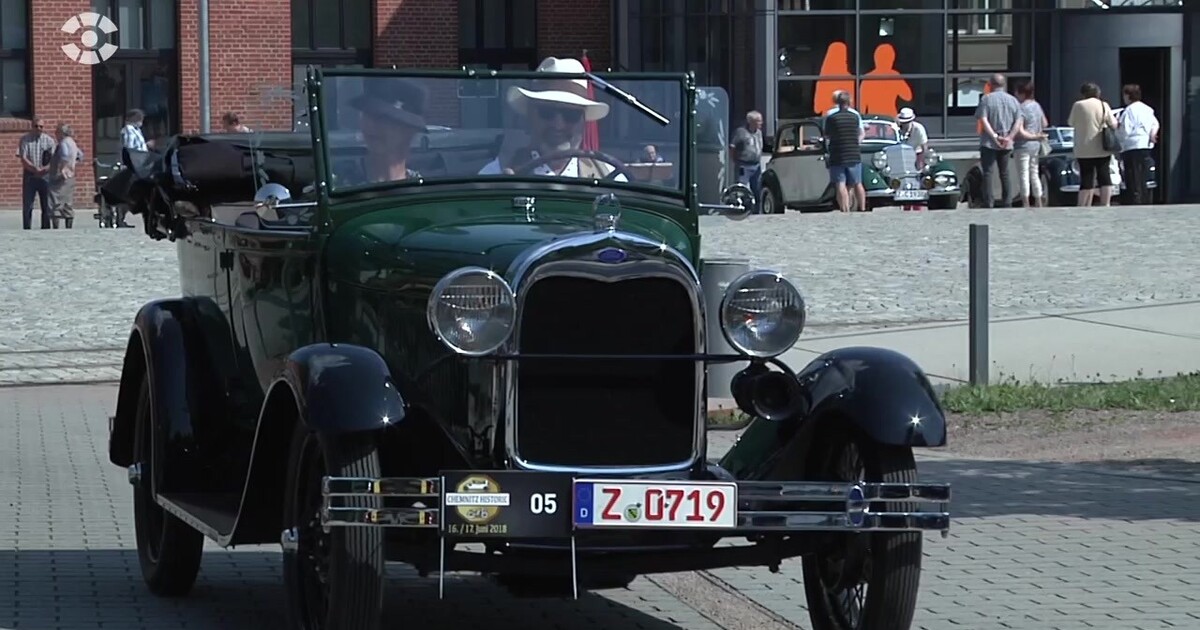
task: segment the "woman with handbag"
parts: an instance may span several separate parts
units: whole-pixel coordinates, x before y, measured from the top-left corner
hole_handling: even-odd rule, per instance
[[[1042,206],[1043,192],[1040,174],[1039,157],[1049,154],[1049,147],[1044,129],[1048,126],[1048,120],[1042,107],[1034,98],[1034,87],[1031,80],[1018,88],[1016,94],[1020,103],[1023,125],[1013,145],[1013,155],[1016,161],[1022,204],[1025,208],[1032,206]]]
[[[1112,179],[1110,167],[1113,155],[1119,151],[1116,133],[1117,121],[1109,105],[1102,100],[1099,86],[1089,81],[1081,87],[1081,98],[1074,103],[1067,122],[1074,130],[1074,154],[1079,165],[1080,185],[1077,204],[1081,207],[1092,206],[1093,191],[1099,186],[1099,206],[1109,206],[1112,193]]]

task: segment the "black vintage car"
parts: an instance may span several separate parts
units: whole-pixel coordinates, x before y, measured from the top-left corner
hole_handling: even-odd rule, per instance
[[[1057,126],[1045,128],[1050,149],[1049,155],[1039,157],[1038,164],[1043,193],[1043,206],[1076,206],[1080,182],[1079,165],[1073,154],[1074,144],[1074,130],[1070,127]],[[976,164],[970,168],[965,179],[966,184],[963,189],[964,199],[970,207],[977,208],[983,206],[981,185],[982,179],[980,166]],[[1124,165],[1117,155],[1110,160],[1113,183],[1122,194],[1125,190]],[[1009,159],[1009,177],[1014,197],[1011,203],[1014,207],[1021,204],[1015,159]],[[1157,171],[1154,159],[1147,155],[1147,187],[1152,190],[1157,189]],[[993,199],[999,198],[1001,192],[998,172],[994,172],[991,178]],[[1121,197],[1115,194],[1113,201],[1119,201]]]
[[[101,193],[141,214],[150,237],[175,241],[182,294],[146,304],[133,316],[108,451],[112,463],[126,468],[133,490],[138,553],[145,582],[158,596],[184,596],[194,585],[206,537],[220,545],[281,544],[290,628],[379,628],[386,561],[408,563],[424,574],[474,570],[524,594],[561,595],[628,584],[636,575],[738,565],[776,567],[786,558],[803,556],[805,592],[813,624],[820,628],[910,628],[918,591],[924,531],[949,532],[949,486],[919,482],[913,449],[945,445],[947,422],[922,369],[897,352],[863,346],[830,351],[795,372],[779,358],[802,333],[806,307],[798,289],[774,271],[750,271],[727,285],[717,311],[706,310],[692,151],[696,89],[690,74],[573,74],[312,69],[307,78],[311,132],[177,136],[158,153],[134,154]],[[752,422],[728,453],[712,451],[706,420],[708,364],[743,363],[730,387]],[[560,138],[554,130],[591,121],[599,123],[602,149],[526,150]],[[649,138],[664,138],[672,171],[664,177],[626,167]],[[733,353],[713,352],[706,322],[715,318]],[[500,140],[468,125],[506,119]],[[483,81],[498,98],[468,103],[462,94],[477,94]],[[435,121],[439,142],[420,142]]]

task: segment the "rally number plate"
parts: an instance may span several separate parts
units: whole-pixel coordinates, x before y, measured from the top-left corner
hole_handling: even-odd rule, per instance
[[[906,190],[900,190],[896,191],[894,196],[896,201],[925,201],[928,197],[928,192],[924,190],[914,189],[910,189]]]
[[[576,480],[574,484],[574,523],[577,528],[611,527],[620,528],[735,528],[737,520],[737,485],[732,483],[700,482],[687,482]]]

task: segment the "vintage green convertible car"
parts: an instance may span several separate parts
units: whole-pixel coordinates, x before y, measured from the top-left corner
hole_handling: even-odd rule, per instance
[[[909,358],[888,350],[858,346],[827,352],[796,372],[779,359],[804,329],[805,305],[798,288],[773,271],[750,271],[729,284],[716,312],[705,309],[693,142],[696,89],[691,74],[586,74],[564,60],[550,60],[540,72],[307,70],[310,132],[179,136],[155,153],[131,153],[101,194],[143,216],[148,235],[177,244],[182,294],[148,303],[133,318],[109,442],[111,463],[126,468],[133,488],[137,546],[144,580],[158,596],[182,596],[194,585],[206,537],[221,546],[280,543],[290,628],[379,628],[386,561],[408,563],[424,575],[474,570],[524,594],[558,595],[625,585],[640,574],[745,565],[777,567],[784,559],[803,556],[805,595],[816,628],[909,628],[917,599],[924,531],[948,532],[950,489],[946,484],[919,483],[912,449],[946,444],[946,420],[929,380]],[[752,421],[728,453],[712,452],[706,418],[709,363],[743,362],[731,390]],[[706,322],[715,318],[734,352],[713,353]],[[587,123],[597,122],[601,149],[577,149]],[[666,160],[636,164],[646,141]]]
[[[868,114],[863,116],[865,138],[861,146],[863,183],[869,210],[886,206],[919,205],[934,209],[955,209],[962,194],[954,170],[941,162],[936,153],[929,149],[922,165],[918,166],[916,150],[901,141],[899,126],[892,117]],[[787,207],[803,211],[826,211],[836,208],[835,190],[829,179],[826,163],[827,151],[819,117],[783,124],[777,131],[771,157],[764,170],[759,203],[763,214],[782,214]]]

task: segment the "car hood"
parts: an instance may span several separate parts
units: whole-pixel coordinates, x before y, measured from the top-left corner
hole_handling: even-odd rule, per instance
[[[486,212],[450,219],[417,208],[381,210],[364,214],[340,226],[327,243],[325,260],[330,279],[383,288],[415,284],[430,286],[448,272],[464,266],[479,266],[507,276],[516,259],[532,248],[576,234],[594,232],[592,215],[575,208],[538,210],[533,217],[527,217],[524,211]],[[619,223],[619,229],[666,245],[677,250],[690,260],[694,255],[688,235],[678,224],[658,214],[625,208]]]

